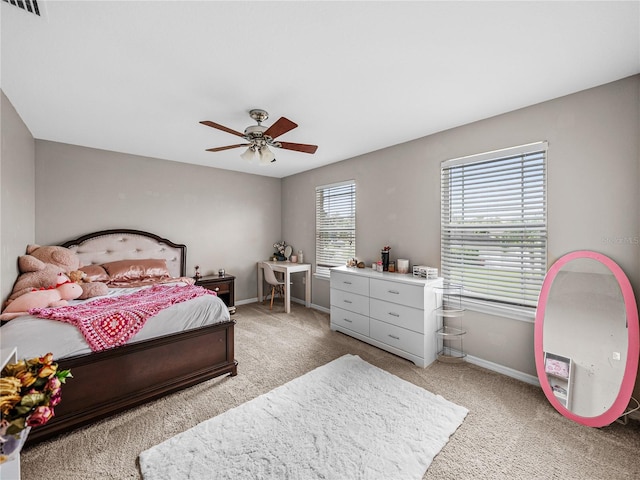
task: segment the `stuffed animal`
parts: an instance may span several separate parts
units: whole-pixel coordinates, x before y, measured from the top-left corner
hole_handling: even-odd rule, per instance
[[[1,317],[6,320],[19,316],[28,314],[29,310],[36,308],[58,307],[68,305],[68,300],[72,300],[80,297],[83,292],[81,286],[73,282],[67,281],[49,289],[34,290],[28,293],[22,295],[11,302],[4,310]]]
[[[7,305],[19,297],[35,289],[48,288],[56,285],[58,274],[62,273],[67,275],[80,267],[80,262],[76,253],[67,248],[59,246],[49,246],[27,245],[26,254],[18,258],[18,265],[20,274],[14,285],[13,291],[7,301]],[[81,284],[82,292],[80,299],[84,299],[107,294],[109,288],[102,282],[90,282]]]
[[[87,275],[86,273],[80,270],[74,270],[70,272],[69,272],[67,276],[69,277],[70,281],[81,285],[84,283],[87,283],[85,279],[86,279]]]

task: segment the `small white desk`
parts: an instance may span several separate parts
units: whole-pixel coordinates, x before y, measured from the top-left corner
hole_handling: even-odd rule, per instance
[[[267,263],[271,265],[274,271],[284,273],[285,291],[285,312],[290,314],[290,277],[291,273],[305,272],[306,276],[305,283],[305,306],[308,308],[311,304],[311,264],[301,263],[294,263],[287,261],[268,261],[257,263],[258,291],[258,301],[263,302],[263,263]]]

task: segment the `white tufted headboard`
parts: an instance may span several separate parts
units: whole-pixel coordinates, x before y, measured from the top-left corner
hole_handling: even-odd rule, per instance
[[[88,234],[76,239],[65,242],[61,245],[70,249],[78,254],[81,265],[85,266],[95,264],[102,264],[118,260],[135,259],[165,259],[171,277],[178,277],[185,276],[186,268],[186,245],[178,244],[151,233],[128,229],[111,229]]]

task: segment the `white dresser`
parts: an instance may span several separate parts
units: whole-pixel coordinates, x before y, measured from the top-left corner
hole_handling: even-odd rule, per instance
[[[442,279],[429,280],[408,274],[380,272],[367,268],[336,267],[331,269],[330,280],[331,329],[351,336],[407,359],[422,367],[426,367],[436,359],[437,347],[436,331],[438,327],[435,314],[437,298],[433,289],[442,285]]]

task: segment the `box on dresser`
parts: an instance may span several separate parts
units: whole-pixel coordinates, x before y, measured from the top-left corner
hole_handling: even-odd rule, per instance
[[[341,332],[412,361],[418,366],[425,367],[436,359],[438,341],[436,337],[437,324],[435,312],[437,308],[437,297],[433,289],[442,285],[442,278],[430,279],[416,277],[412,275],[386,272],[378,272],[368,268],[335,267],[330,270],[331,329]]]

